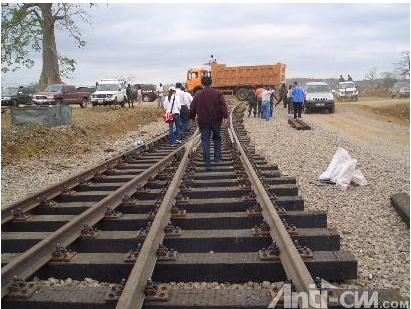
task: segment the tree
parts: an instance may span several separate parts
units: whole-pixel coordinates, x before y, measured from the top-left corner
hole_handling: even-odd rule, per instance
[[[397,81],[396,75],[394,73],[390,72],[382,72],[381,75],[380,74],[383,84],[383,85],[385,88],[389,88],[393,86]]]
[[[374,80],[376,79],[377,75],[377,69],[378,68],[374,67],[373,68],[372,67],[366,75],[365,78],[367,80],[369,80],[369,82],[371,90],[373,89],[374,85]]]
[[[72,37],[79,48],[85,46],[85,41],[82,40],[80,30],[73,19],[78,19],[88,24],[89,17],[84,4],[66,3],[27,3],[23,4],[12,4],[2,7],[1,52],[2,72],[14,71],[22,67],[30,68],[35,64],[29,55],[33,51],[42,51],[42,70],[38,85],[41,91],[48,85],[54,83],[61,83],[61,76],[67,76],[75,70],[76,61],[65,56],[58,54],[55,37],[55,29],[66,30],[71,38]]]
[[[404,51],[403,50],[401,59],[396,63],[395,64],[395,68],[397,75],[403,78],[409,78],[410,76],[410,52],[408,51]]]

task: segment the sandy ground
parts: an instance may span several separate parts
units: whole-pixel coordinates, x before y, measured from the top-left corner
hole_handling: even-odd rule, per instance
[[[352,138],[365,143],[384,148],[394,146],[409,146],[410,141],[409,130],[404,130],[404,126],[409,128],[409,113],[410,99],[395,99],[393,100],[387,99],[364,98],[357,102],[336,102],[336,110],[334,114],[322,113],[315,113],[303,116],[304,118],[312,120],[331,131],[338,133],[342,136]]]

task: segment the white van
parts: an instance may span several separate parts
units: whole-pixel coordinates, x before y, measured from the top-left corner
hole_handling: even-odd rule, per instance
[[[92,94],[90,99],[92,106],[103,105],[115,105],[119,104],[123,107],[125,106],[126,98],[126,88],[124,82],[117,79],[101,79],[97,85],[96,91]]]

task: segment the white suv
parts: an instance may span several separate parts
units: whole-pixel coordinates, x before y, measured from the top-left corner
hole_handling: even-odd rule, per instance
[[[117,79],[101,79],[97,85],[96,91],[92,94],[90,99],[92,106],[103,105],[115,105],[119,104],[123,107],[125,106],[126,98],[126,89],[124,83]]]
[[[305,93],[304,112],[309,113],[314,110],[327,109],[330,113],[334,113],[335,109],[334,98],[330,88],[327,83],[323,82],[308,82],[305,87]]]
[[[345,82],[339,82],[337,88],[336,96],[338,101],[342,101],[346,99],[351,100],[357,101],[358,99],[358,91],[353,81],[347,81]]]

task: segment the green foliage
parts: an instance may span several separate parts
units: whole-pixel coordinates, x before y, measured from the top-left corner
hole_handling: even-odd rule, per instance
[[[2,6],[1,16],[2,20],[1,25],[1,52],[2,72],[14,71],[22,67],[31,68],[34,64],[31,55],[32,51],[38,52],[41,51],[44,32],[43,30],[44,22],[41,7],[48,4],[34,3],[27,3],[25,4],[9,4],[9,6]],[[69,36],[73,39],[77,47],[81,48],[85,46],[86,42],[82,39],[80,30],[74,19],[82,21],[88,24],[90,17],[86,10],[86,4],[66,3],[54,3],[52,6],[52,30],[54,33],[54,28],[60,30],[67,32]],[[76,61],[67,57],[59,57],[59,62],[63,67],[60,71],[64,77],[71,73],[75,70]],[[90,4],[90,8],[95,5]]]
[[[59,69],[60,75],[64,77],[69,78],[72,72],[73,73],[75,71],[75,67],[77,63],[75,60],[64,56],[59,55],[58,57],[59,63]]]
[[[41,26],[35,18],[27,17],[31,14],[19,5],[17,4],[10,4],[9,8],[2,6],[1,16],[2,20],[1,27],[1,52],[2,72],[14,71],[22,67],[26,67],[30,68],[34,65],[34,61],[30,58],[29,53],[32,50],[37,51],[41,51],[42,30]]]

